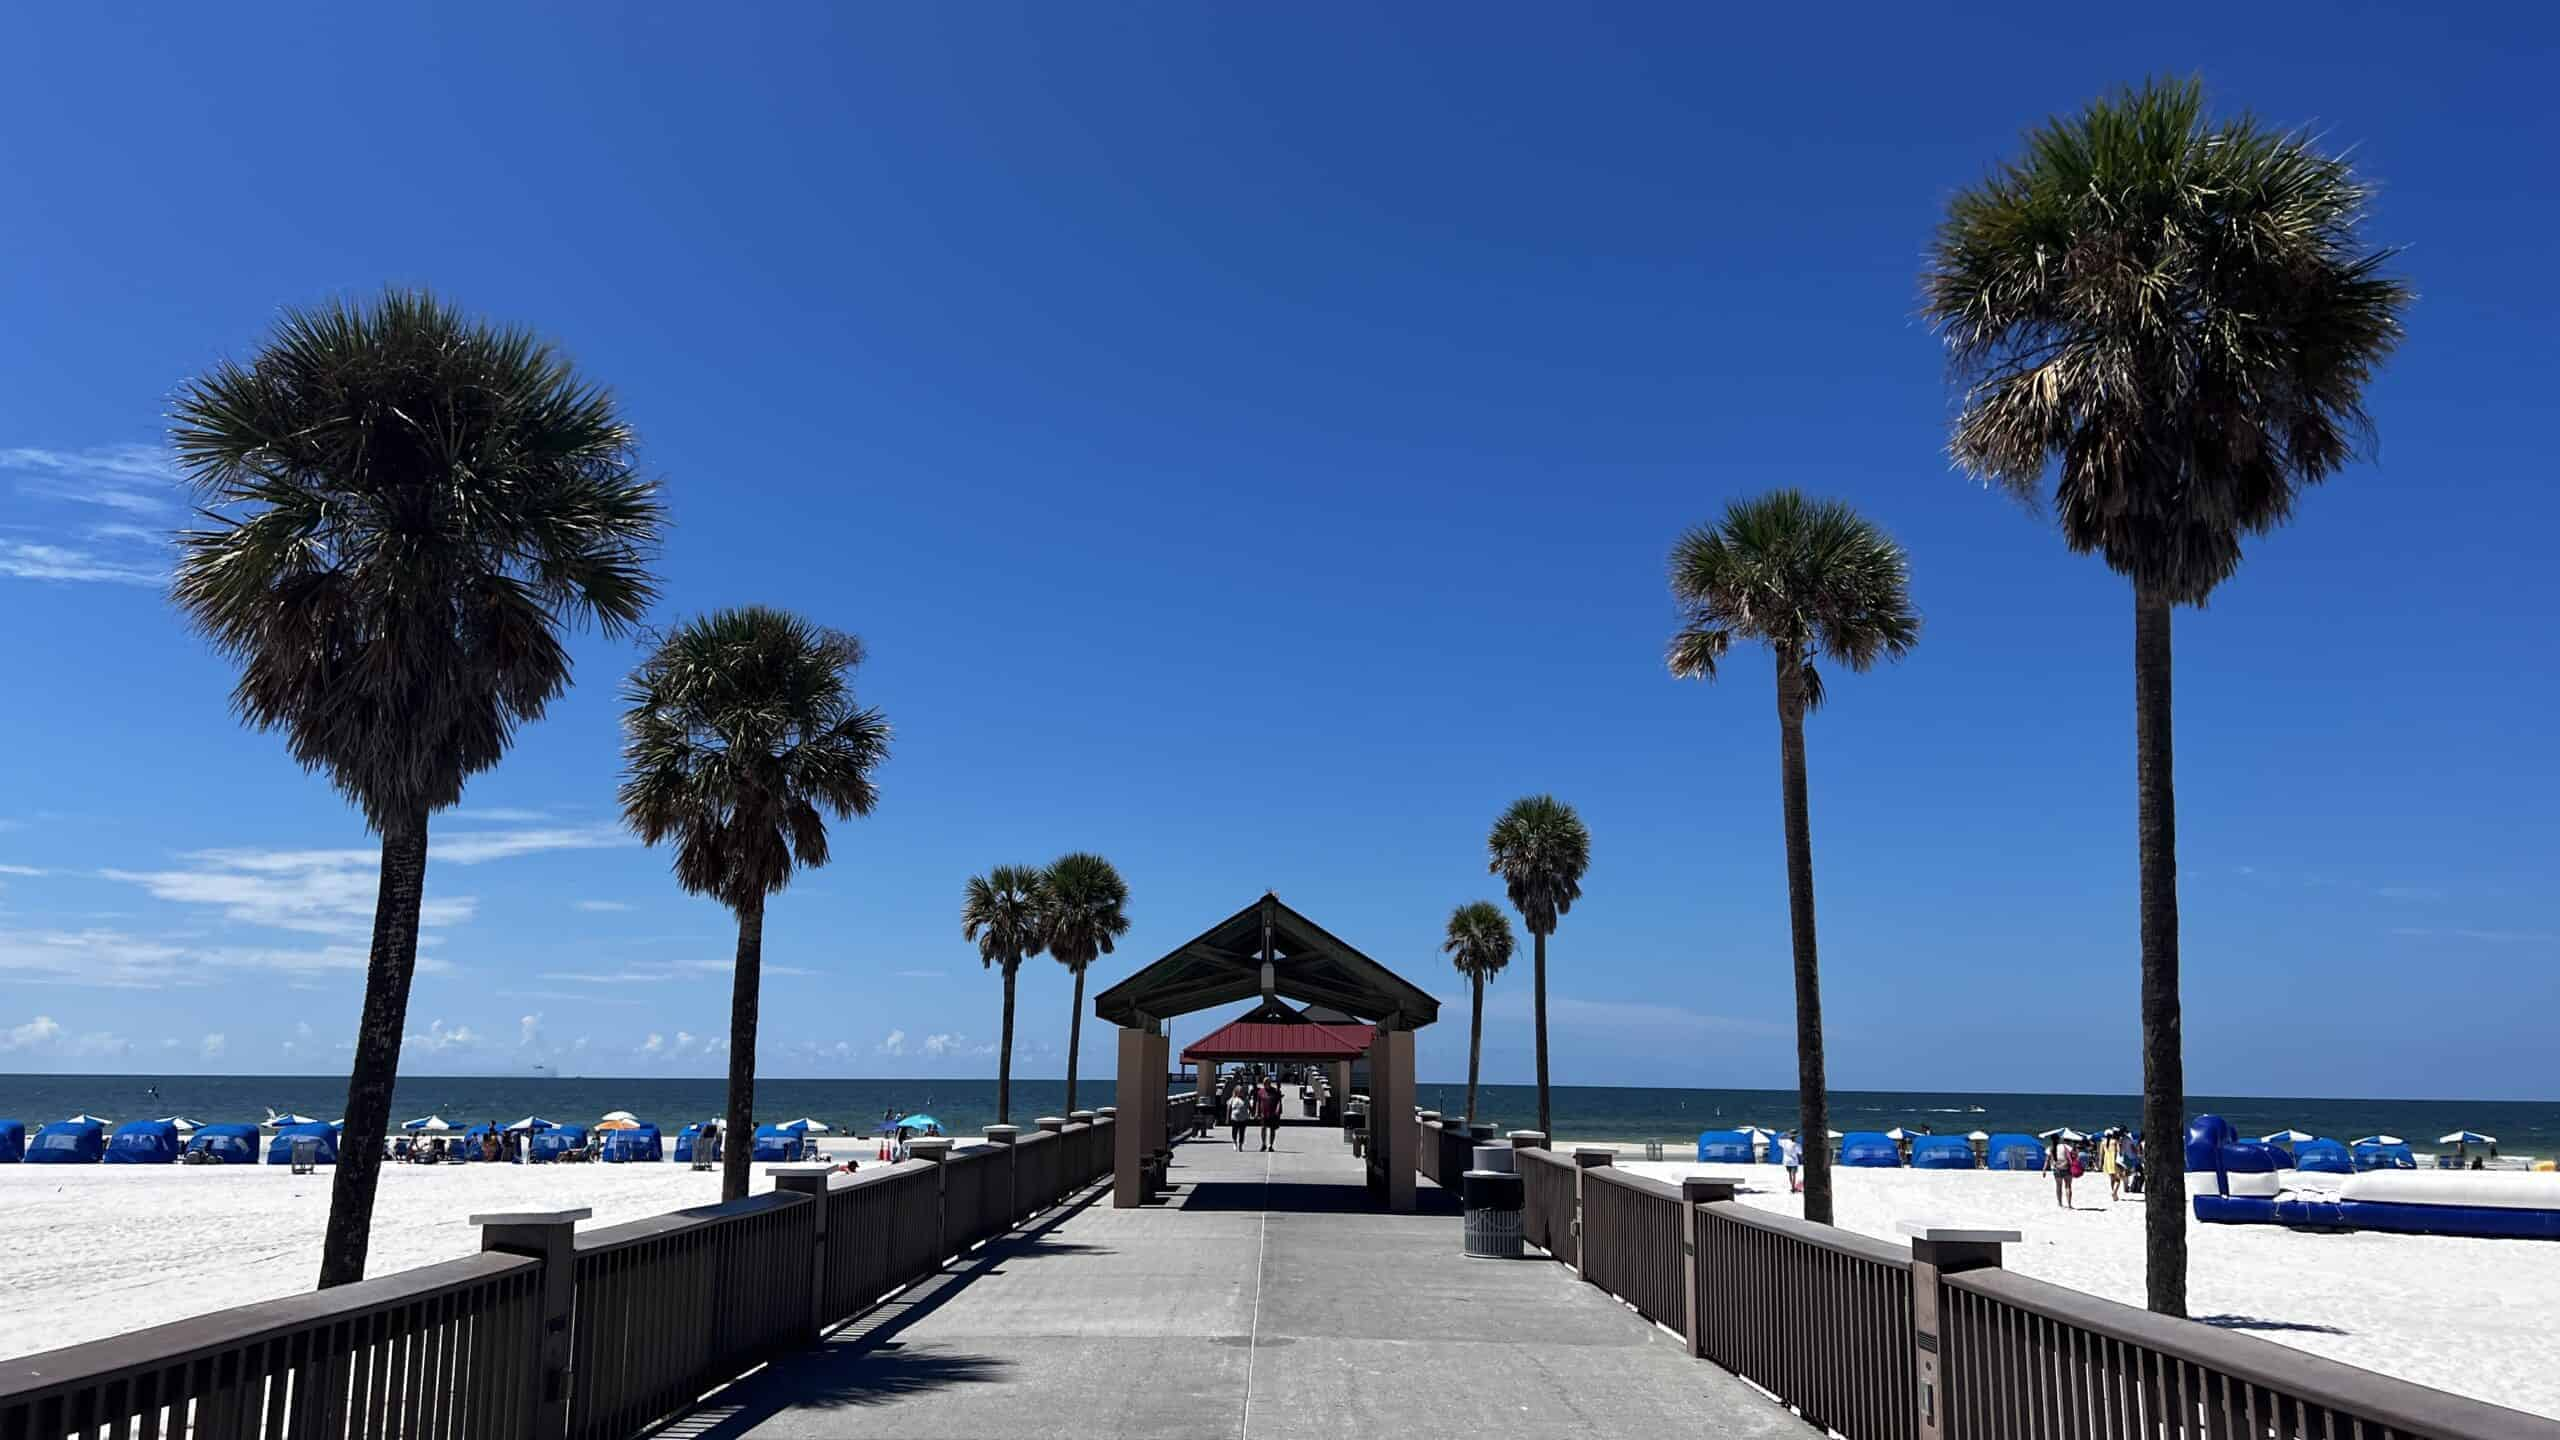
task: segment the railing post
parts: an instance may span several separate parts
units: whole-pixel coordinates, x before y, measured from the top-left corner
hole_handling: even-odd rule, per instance
[[[1576,1168],[1575,1213],[1571,1224],[1576,1240],[1577,1272],[1588,1279],[1592,1269],[1593,1237],[1584,1224],[1587,1183],[1584,1175],[1589,1169],[1613,1166],[1616,1152],[1612,1148],[1583,1146],[1574,1148],[1572,1158]]]
[[[1011,1209],[997,1233],[999,1236],[1026,1213],[1022,1201],[1018,1156],[1014,1149],[1020,1134],[1018,1127],[1008,1124],[997,1124],[984,1127],[984,1133],[989,1143],[1003,1149],[1003,1161],[1008,1173],[1006,1191]]]
[[[948,1184],[946,1164],[954,1142],[948,1137],[921,1137],[910,1141],[908,1147],[911,1158],[927,1161],[935,1166],[936,1206],[936,1241],[934,1249],[934,1264],[937,1268],[951,1256],[950,1233],[948,1222]]]
[[[1939,1279],[1942,1275],[2002,1266],[2002,1245],[2022,1240],[2020,1231],[1948,1227],[1905,1221],[1898,1228],[1912,1237],[1911,1294],[1917,1440],[1944,1440],[1944,1411],[1940,1371],[1941,1339]]]
[[[1705,1297],[1702,1293],[1698,1251],[1701,1205],[1734,1200],[1741,1182],[1734,1177],[1687,1177],[1681,1182],[1682,1202],[1680,1228],[1680,1250],[1683,1278],[1683,1333],[1691,1358],[1701,1358],[1705,1355],[1703,1330]]]
[[[542,1262],[540,1323],[537,1329],[537,1351],[528,1375],[529,1440],[562,1440],[567,1431],[569,1340],[575,1293],[575,1222],[592,1217],[589,1207],[547,1212],[512,1212],[471,1215],[468,1222],[482,1228],[482,1250],[532,1257]]]
[[[1544,1150],[1549,1148],[1549,1138],[1546,1133],[1534,1130],[1515,1130],[1508,1133],[1508,1140],[1515,1150],[1532,1148]]]
[[[775,1176],[776,1191],[806,1196],[814,1206],[812,1229],[809,1343],[814,1343],[827,1321],[828,1236],[828,1197],[831,1169],[780,1171]]]

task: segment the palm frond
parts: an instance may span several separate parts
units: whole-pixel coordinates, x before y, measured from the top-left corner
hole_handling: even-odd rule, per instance
[[[1442,949],[1462,975],[1490,979],[1506,967],[1515,952],[1515,940],[1508,917],[1490,901],[1477,901],[1459,905],[1450,916]]]
[[[1074,852],[1058,858],[1044,871],[1041,933],[1048,953],[1072,972],[1081,972],[1100,956],[1112,953],[1117,939],[1126,934],[1131,925],[1125,911],[1130,891],[1117,870],[1106,858],[1086,852]]]
[[[1717,664],[1736,637],[1764,642],[1798,669],[1808,709],[1818,707],[1823,692],[1812,662],[1821,656],[1857,672],[1906,654],[1917,644],[1922,622],[1910,599],[1907,555],[1887,534],[1843,502],[1812,500],[1791,489],[1731,503],[1717,523],[1690,530],[1675,544],[1670,561],[1670,586],[1683,619],[1668,648],[1668,665],[1675,677],[1714,679]]]
[[[1554,934],[1558,921],[1581,896],[1580,882],[1590,863],[1590,834],[1573,807],[1548,794],[1517,800],[1496,822],[1488,838],[1489,872],[1504,880],[1509,897],[1532,935]]]

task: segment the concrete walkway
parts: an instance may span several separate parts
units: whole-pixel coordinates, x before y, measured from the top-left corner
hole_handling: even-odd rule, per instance
[[[1425,1213],[1400,1217],[1370,1212],[1358,1163],[1333,1131],[1284,1129],[1276,1154],[1234,1150],[1221,1137],[1177,1147],[1171,1199],[1138,1211],[1111,1210],[1106,1194],[990,1245],[797,1356],[732,1387],[672,1428],[674,1436],[718,1440],[899,1436],[936,1440],[1132,1437],[1616,1437],[1663,1433],[1806,1438],[1816,1433],[1717,1367],[1687,1358],[1680,1343],[1550,1261],[1471,1261],[1461,1255],[1461,1223],[1446,1195],[1421,1181]]]

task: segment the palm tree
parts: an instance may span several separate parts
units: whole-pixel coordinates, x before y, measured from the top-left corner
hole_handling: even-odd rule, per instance
[[[1484,989],[1488,980],[1505,969],[1515,950],[1515,939],[1507,916],[1491,902],[1480,901],[1459,905],[1449,917],[1443,951],[1451,957],[1455,968],[1470,980],[1472,993],[1469,1072],[1464,1117],[1471,1123],[1475,1120],[1479,1083]]]
[[[240,665],[233,706],[255,729],[281,729],[297,762],[328,775],[382,841],[377,904],[318,1284],[325,1288],[361,1280],[417,950],[430,814],[457,803],[469,778],[496,765],[518,726],[538,718],[571,680],[563,623],[591,621],[615,635],[639,621],[655,595],[648,565],[663,523],[654,486],[633,473],[633,439],[614,400],[529,331],[490,326],[425,293],[391,291],[369,306],[335,302],[288,312],[249,363],[221,362],[182,387],[174,403],[172,445],[212,527],[182,533],[172,599],[191,625]]]
[[[1066,1109],[1075,1109],[1085,969],[1100,955],[1112,953],[1116,939],[1125,934],[1131,925],[1125,913],[1129,892],[1121,876],[1108,860],[1091,853],[1073,852],[1054,861],[1043,876],[1045,895],[1040,930],[1048,954],[1071,971],[1074,981],[1066,1080]]]
[[[1489,836],[1489,872],[1504,879],[1508,895],[1534,940],[1533,990],[1539,1131],[1552,1137],[1547,1026],[1547,938],[1580,895],[1580,882],[1589,864],[1590,834],[1573,808],[1548,794],[1519,799],[1498,819]]]
[[[1804,1215],[1819,1224],[1833,1221],[1825,1068],[1803,729],[1805,714],[1821,705],[1825,693],[1817,658],[1863,672],[1880,659],[1898,659],[1915,645],[1921,623],[1907,596],[1907,559],[1898,544],[1847,506],[1782,490],[1729,505],[1719,523],[1692,530],[1675,544],[1670,561],[1670,587],[1683,612],[1683,626],[1670,643],[1667,662],[1675,677],[1711,679],[1734,638],[1764,641],[1774,654],[1781,749],[1782,800],[1796,1004],[1800,1135],[1804,1137]]]
[[[2172,608],[2201,605],[2240,565],[2243,537],[2267,532],[2289,517],[2303,488],[2336,472],[2371,441],[2363,389],[2400,338],[2410,289],[2382,271],[2394,252],[2365,246],[2358,233],[2371,193],[2344,160],[2321,154],[2303,133],[2273,131],[2251,118],[2211,120],[2198,83],[2156,82],[2107,97],[2028,133],[2023,155],[1951,200],[1924,277],[1925,311],[1967,387],[1949,448],[1960,467],[2033,506],[2048,481],[2065,543],[2127,577],[2133,594],[2144,1122],[2156,1158],[2171,1159],[2184,1123],[2172,738]],[[2185,1207],[2178,1165],[2150,1166],[2146,1251],[2150,1308],[2185,1314]]]
[[[1016,982],[1021,963],[1043,947],[1041,908],[1046,896],[1045,878],[1039,868],[1001,865],[967,881],[962,914],[964,938],[977,943],[984,967],[1002,967],[1003,1001],[999,1063],[998,1124],[1009,1123],[1009,1087],[1016,1007]]]
[[[767,897],[785,889],[797,867],[819,868],[829,861],[828,814],[841,821],[871,813],[878,799],[873,774],[887,757],[891,729],[877,710],[857,705],[850,674],[864,656],[858,639],[773,608],[747,607],[714,612],[675,627],[633,673],[625,688],[625,772],[618,796],[627,821],[648,845],[674,841],[673,873],[684,890],[718,900],[737,917],[722,1188],[724,1200],[742,1198],[749,1184],[763,927]]]

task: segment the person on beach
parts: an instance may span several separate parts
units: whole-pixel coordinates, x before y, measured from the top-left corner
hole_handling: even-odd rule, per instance
[[[2077,1147],[2068,1139],[2058,1141],[2053,1157],[2057,1204],[2060,1208],[2073,1209],[2073,1183],[2080,1172],[2082,1161]]]
[[[2122,1141],[2111,1131],[2101,1142],[2099,1157],[2101,1170],[2108,1182],[2111,1204],[2121,1200],[2124,1175]]]
[[[1258,1107],[1262,1128],[1262,1152],[1273,1152],[1276,1148],[1276,1139],[1279,1127],[1281,1106],[1281,1093],[1276,1083],[1266,1079],[1258,1095]]]
[[[1227,1103],[1227,1116],[1234,1146],[1238,1151],[1242,1149],[1249,1109],[1244,1089],[1240,1085],[1230,1090]]]
[[[1800,1171],[1802,1156],[1801,1146],[1794,1131],[1778,1136],[1779,1157],[1786,1172],[1790,1194],[1802,1194]]]

